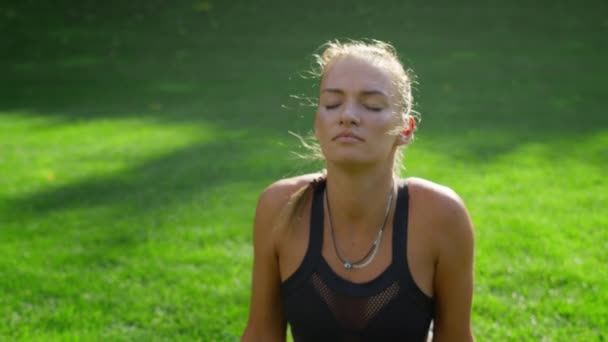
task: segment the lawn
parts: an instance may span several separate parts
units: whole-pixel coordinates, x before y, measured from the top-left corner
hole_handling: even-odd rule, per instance
[[[290,152],[299,151],[298,142],[288,132],[308,133],[315,110],[295,99],[316,96],[316,81],[302,77],[311,64],[311,54],[326,40],[334,38],[376,38],[392,42],[418,77],[415,95],[422,122],[415,141],[406,154],[404,176],[423,177],[454,188],[466,202],[476,227],[476,281],[472,323],[478,341],[605,341],[608,337],[608,180],[608,86],[608,3],[587,0],[574,7],[563,1],[475,1],[468,4],[386,1],[381,5],[363,1],[308,1],[297,5],[279,1],[142,1],[105,3],[60,1],[49,5],[31,1],[0,5],[0,60],[0,318],[0,340],[123,341],[173,340],[234,341],[240,336],[248,314],[252,254],[251,225],[258,194],[275,179],[317,170],[320,166],[295,159]]]

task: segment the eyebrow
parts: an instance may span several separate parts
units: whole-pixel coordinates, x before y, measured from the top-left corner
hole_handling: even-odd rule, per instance
[[[365,96],[374,95],[380,95],[385,97],[389,97],[383,92],[378,90],[365,90],[360,93]],[[341,94],[343,95],[345,93],[343,90],[336,88],[327,88],[322,90],[322,92],[327,92]]]

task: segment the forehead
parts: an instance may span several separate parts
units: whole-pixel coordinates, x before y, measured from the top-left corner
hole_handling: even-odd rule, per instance
[[[328,88],[340,89],[346,92],[379,91],[388,94],[393,94],[395,86],[393,81],[394,77],[389,70],[380,63],[353,56],[347,56],[345,57],[340,57],[334,61],[330,62],[323,76],[321,83],[321,90]]]

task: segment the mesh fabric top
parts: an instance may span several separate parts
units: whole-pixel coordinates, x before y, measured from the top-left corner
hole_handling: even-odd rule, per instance
[[[323,197],[325,182],[313,182],[314,189],[313,202],[311,211],[309,244],[303,261],[297,270],[281,284],[282,304],[286,320],[290,324],[294,341],[412,341],[425,341],[433,314],[433,299],[424,294],[413,281],[407,262],[407,221],[409,196],[406,184],[399,186],[393,229],[392,261],[389,267],[376,278],[366,283],[352,283],[342,278],[333,271],[321,254],[323,239],[323,224],[324,220]]]

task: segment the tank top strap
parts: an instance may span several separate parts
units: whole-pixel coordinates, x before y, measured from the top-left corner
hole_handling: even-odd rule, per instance
[[[323,196],[326,185],[326,179],[316,179],[312,182],[313,192],[312,205],[311,209],[309,233],[309,244],[307,254],[307,258],[310,258],[317,262],[320,257],[322,252],[324,220],[324,209]]]
[[[400,181],[398,186],[397,199],[393,223],[393,231],[392,252],[393,250],[392,264],[399,270],[408,269],[407,258],[407,240],[409,205],[409,194],[406,181]]]
[[[300,265],[293,274],[290,275],[281,285],[282,290],[286,293],[290,293],[299,286],[302,282],[305,282],[316,269],[321,259],[323,239],[324,210],[323,203],[323,192],[325,188],[325,179],[314,179],[310,185],[312,188],[312,203],[310,212],[309,231],[309,240],[305,255]]]

